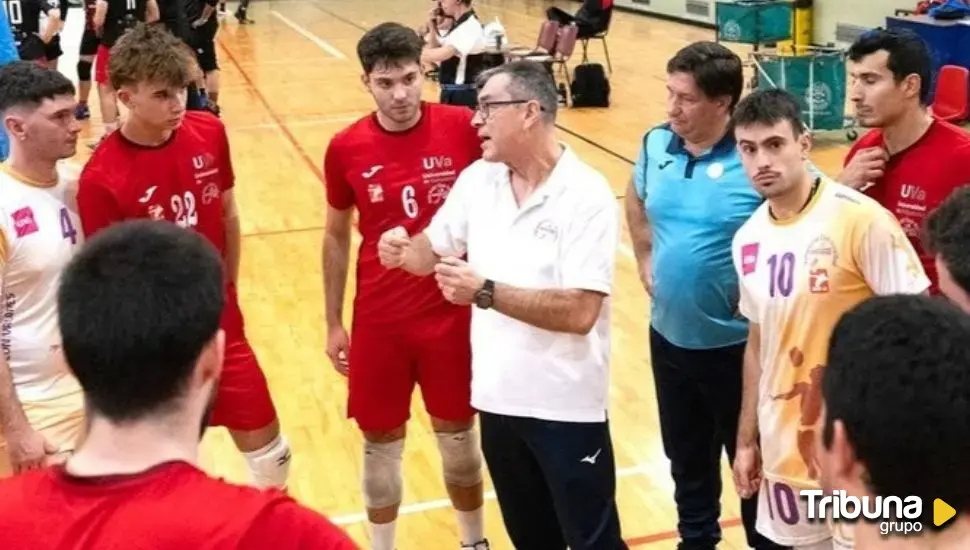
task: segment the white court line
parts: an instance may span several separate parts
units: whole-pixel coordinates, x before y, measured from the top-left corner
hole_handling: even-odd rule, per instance
[[[450,499],[440,499],[401,506],[398,513],[399,517],[433,510],[453,507]],[[366,521],[367,517],[366,513],[355,513],[338,516],[332,516],[328,518],[329,520],[337,525],[345,526]],[[633,476],[644,473],[648,470],[645,465],[639,465],[631,467],[618,469],[615,476],[619,479]],[[485,500],[494,500],[496,497],[494,491],[488,491],[483,494]]]
[[[341,59],[346,59],[346,56],[329,43],[305,29],[278,12],[276,10],[269,12],[274,16],[305,38],[309,40],[328,53],[332,56]]]

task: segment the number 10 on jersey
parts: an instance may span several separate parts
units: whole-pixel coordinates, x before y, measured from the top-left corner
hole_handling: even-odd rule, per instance
[[[769,257],[767,261],[770,269],[770,283],[769,296],[774,297],[779,294],[782,297],[787,297],[791,294],[794,284],[794,273],[795,255],[789,251],[781,255],[774,254]]]

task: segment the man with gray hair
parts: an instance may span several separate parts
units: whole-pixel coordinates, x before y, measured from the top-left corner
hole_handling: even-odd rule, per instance
[[[385,231],[378,245],[381,264],[390,269],[400,268],[417,275],[435,274],[445,298],[456,304],[474,305],[472,319],[472,405],[480,411],[482,446],[508,533],[515,548],[625,549],[615,502],[615,467],[607,415],[610,345],[610,300],[619,232],[619,208],[607,180],[557,140],[555,125],[558,98],[555,86],[542,64],[520,60],[486,72],[480,79],[479,104],[472,122],[482,140],[483,158],[462,171],[441,209],[425,231],[409,236],[402,226]]]

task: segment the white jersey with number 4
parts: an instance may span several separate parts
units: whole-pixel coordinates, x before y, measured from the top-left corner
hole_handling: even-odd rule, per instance
[[[758,419],[765,486],[761,490],[758,520],[759,531],[781,545],[809,545],[832,536],[826,523],[807,520],[806,500],[799,498],[799,490],[818,488],[818,473],[813,459],[816,434],[821,426],[821,380],[826,364],[830,334],[844,312],[874,295],[922,293],[931,285],[908,239],[894,216],[872,199],[842,184],[823,178],[805,209],[793,218],[779,221],[770,216],[768,202],[763,203],[734,236],[732,252],[740,283],[740,313],[761,327],[760,354],[761,375],[758,399]]]
[[[0,345],[13,377],[14,386],[21,401],[29,401],[52,398],[66,392],[77,391],[78,385],[60,358],[60,337],[56,298],[61,272],[84,240],[73,197],[76,189],[77,169],[69,165],[59,165],[59,180],[55,185],[43,186],[16,175],[5,164],[0,171],[0,286],[3,292],[0,307]]]

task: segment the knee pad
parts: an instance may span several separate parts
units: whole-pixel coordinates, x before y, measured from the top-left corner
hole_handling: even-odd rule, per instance
[[[90,61],[86,61],[80,60],[77,64],[77,73],[79,81],[87,82],[91,82],[92,73],[92,69],[93,63]]]
[[[274,440],[260,450],[244,453],[252,478],[253,484],[259,487],[272,487],[285,489],[292,457],[291,451],[286,438],[282,435],[278,435]]]
[[[476,430],[472,427],[465,431],[452,433],[435,433],[442,458],[444,478],[447,484],[459,487],[471,487],[482,482],[482,456]]]
[[[363,489],[366,507],[373,509],[379,509],[399,504],[402,499],[402,459],[404,447],[404,438],[395,441],[383,443],[376,443],[365,440],[364,447]]]

